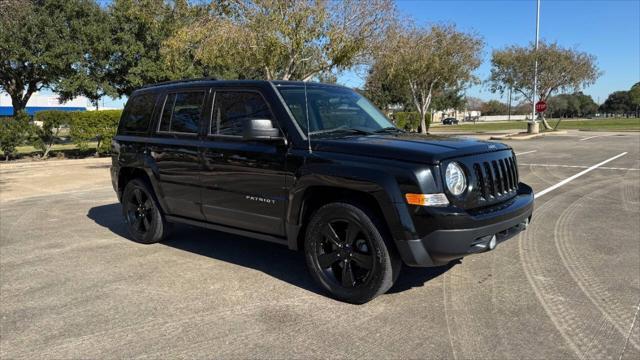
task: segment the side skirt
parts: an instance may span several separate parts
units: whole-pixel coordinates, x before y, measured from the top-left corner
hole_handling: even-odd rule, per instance
[[[256,239],[275,243],[287,246],[288,244],[287,239],[271,235],[249,231],[231,227],[185,218],[177,216],[167,215],[164,217],[168,222],[177,223],[181,223],[210,229]]]

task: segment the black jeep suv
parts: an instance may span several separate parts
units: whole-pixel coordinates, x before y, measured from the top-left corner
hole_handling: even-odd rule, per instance
[[[170,223],[185,223],[275,242],[304,252],[311,274],[318,284],[336,298],[353,303],[364,303],[387,291],[397,278],[403,263],[410,266],[439,266],[468,255],[493,249],[499,243],[526,227],[532,215],[533,193],[531,187],[519,182],[516,158],[512,149],[503,144],[466,139],[416,135],[399,130],[366,99],[351,89],[333,85],[278,81],[222,81],[199,79],[156,84],[134,91],[126,105],[113,143],[112,178],[132,239],[142,243],[155,243],[166,237]]]

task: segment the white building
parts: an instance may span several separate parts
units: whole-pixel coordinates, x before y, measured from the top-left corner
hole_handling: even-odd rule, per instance
[[[35,92],[30,98],[27,104],[26,111],[28,115],[34,115],[36,111],[49,110],[76,111],[83,111],[90,110],[94,108],[86,97],[79,97],[64,103],[60,102],[57,95],[53,94],[44,94]],[[0,116],[13,116],[13,109],[10,96],[6,93],[0,92]]]

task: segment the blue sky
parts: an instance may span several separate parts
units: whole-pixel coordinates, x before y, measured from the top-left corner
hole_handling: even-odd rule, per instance
[[[596,83],[584,90],[598,102],[603,102],[610,93],[617,90],[627,90],[636,82],[640,81],[640,0],[618,0],[600,1],[578,0],[541,0],[540,37],[548,41],[556,41],[566,47],[573,47],[597,56],[597,63],[603,74]],[[513,44],[525,45],[535,39],[535,0],[506,0],[502,1],[468,0],[399,0],[397,4],[400,12],[415,19],[420,24],[426,25],[434,23],[455,23],[460,30],[474,32],[481,36],[486,43],[483,55],[483,63],[476,73],[483,80],[487,78],[490,72],[490,57],[492,50]],[[493,94],[481,84],[467,89],[467,95],[486,99],[500,99],[499,94]],[[362,86],[364,79],[362,75],[356,72],[346,72],[339,77],[339,82],[349,86]],[[105,106],[120,106],[123,100],[105,100]]]
[[[579,1],[575,0],[541,0],[540,38],[549,41],[556,41],[564,47],[573,47],[597,56],[597,63],[603,74],[596,83],[584,90],[597,101],[603,102],[610,93],[617,90],[627,90],[636,82],[640,81],[640,0]],[[492,50],[499,49],[511,44],[526,45],[535,39],[535,0],[475,1],[449,0],[401,0],[396,3],[402,13],[415,19],[418,24],[425,25],[436,23],[455,23],[460,30],[477,33],[485,40],[485,47],[483,58],[483,63],[476,73],[483,80],[490,75],[490,58]],[[492,94],[485,86],[479,85],[467,89],[467,95],[486,99],[500,99],[499,94]],[[364,79],[356,73],[344,73],[339,80],[342,84],[354,86],[362,86]]]

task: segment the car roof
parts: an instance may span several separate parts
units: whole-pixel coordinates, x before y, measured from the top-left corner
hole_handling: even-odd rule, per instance
[[[256,87],[269,86],[272,84],[277,87],[303,87],[305,84],[309,87],[326,87],[347,88],[341,85],[312,82],[295,81],[275,80],[220,80],[213,78],[197,78],[195,79],[186,79],[163,82],[147,85],[134,91],[132,96],[139,93],[153,92],[170,89],[176,89],[189,88],[197,86],[214,86],[218,85],[233,86],[252,86]]]

